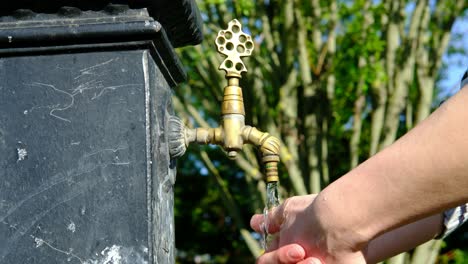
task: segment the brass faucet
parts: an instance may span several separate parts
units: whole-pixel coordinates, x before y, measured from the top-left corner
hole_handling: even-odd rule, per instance
[[[245,125],[245,113],[243,99],[242,90],[239,84],[242,72],[248,72],[240,57],[246,57],[251,55],[254,48],[254,45],[250,35],[243,32],[241,24],[235,19],[228,23],[228,29],[219,31],[215,41],[218,52],[227,56],[218,69],[226,71],[227,86],[224,87],[223,101],[221,107],[222,118],[220,127],[214,128],[197,128],[193,129],[185,127],[179,118],[175,117],[171,117],[169,121],[169,146],[171,157],[175,158],[183,155],[190,143],[195,142],[201,144],[216,144],[222,146],[231,159],[235,159],[239,151],[241,151],[244,144],[252,144],[259,148],[262,155],[262,161],[265,167],[266,182],[279,182],[278,169],[280,145],[280,141],[267,133],[260,131],[254,127]]]

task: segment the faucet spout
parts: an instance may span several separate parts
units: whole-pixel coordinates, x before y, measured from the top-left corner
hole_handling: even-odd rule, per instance
[[[242,136],[246,142],[258,147],[262,155],[262,161],[264,165],[265,169],[266,182],[279,182],[278,169],[278,164],[280,160],[280,141],[276,137],[272,136],[268,133],[260,131],[254,127],[249,126],[245,126],[242,131]]]

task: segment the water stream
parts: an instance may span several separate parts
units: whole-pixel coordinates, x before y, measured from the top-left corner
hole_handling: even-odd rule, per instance
[[[267,233],[269,223],[268,218],[268,212],[275,207],[279,206],[280,202],[279,201],[278,182],[269,182],[268,184],[267,182],[266,197],[266,206],[264,209],[263,213],[264,217],[263,236],[263,246],[264,250],[266,250],[271,242],[275,239],[275,235],[269,234]]]

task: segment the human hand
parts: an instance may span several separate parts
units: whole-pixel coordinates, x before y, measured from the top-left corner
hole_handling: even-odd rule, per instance
[[[269,246],[265,254],[257,260],[257,264],[278,263],[284,264],[297,263],[301,264],[324,263],[330,264],[337,263],[366,263],[364,251],[366,244],[361,242],[353,237],[342,237],[339,232],[342,228],[334,230],[333,225],[336,221],[329,221],[322,217],[328,215],[326,211],[321,206],[317,206],[315,200],[317,195],[309,195],[293,197],[288,199],[281,205],[269,212],[267,229],[269,234],[276,234],[276,236]],[[264,220],[264,216],[259,214],[253,216],[251,220],[251,225],[254,230],[261,233]]]

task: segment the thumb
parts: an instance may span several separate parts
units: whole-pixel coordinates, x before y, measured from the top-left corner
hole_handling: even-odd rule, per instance
[[[270,252],[268,252],[259,257],[256,264],[293,264],[297,263],[302,260],[305,256],[305,250],[300,246],[296,244],[290,244]]]

